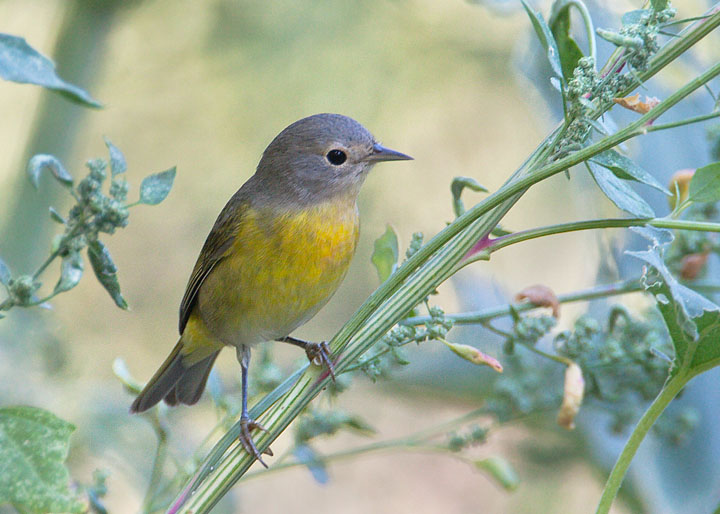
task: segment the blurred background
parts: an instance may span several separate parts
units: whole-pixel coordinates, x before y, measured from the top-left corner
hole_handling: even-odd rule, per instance
[[[147,486],[156,439],[146,419],[127,414],[131,400],[111,371],[113,359],[122,357],[137,380],[147,381],[177,340],[177,310],[192,266],[215,217],[232,193],[251,175],[264,148],[282,128],[299,118],[319,112],[341,112],[365,124],[384,144],[414,156],[415,162],[400,166],[377,166],[361,194],[362,237],[346,282],[324,310],[294,335],[313,340],[328,339],[379,284],[370,260],[373,241],[392,224],[405,248],[413,232],[422,231],[429,238],[453,218],[449,185],[455,175],[471,176],[493,191],[508,177],[559,119],[554,106],[543,101],[544,85],[539,88],[527,17],[513,1],[475,5],[461,1],[403,0],[317,1],[147,0],[125,1],[1,0],[0,32],[18,35],[57,63],[60,76],[85,88],[106,107],[89,111],[35,87],[0,81],[0,254],[16,272],[31,272],[46,258],[55,228],[47,216],[47,205],[66,210],[69,201],[51,180],[42,180],[39,193],[30,188],[24,172],[28,157],[36,153],[56,154],[76,177],[83,176],[85,159],[106,156],[103,134],[125,153],[132,196],[144,176],[176,165],[178,172],[170,197],[158,207],[134,207],[128,228],[105,240],[114,257],[130,311],[119,311],[98,283],[88,275],[74,291],[54,299],[52,310],[13,311],[0,325],[0,389],[3,405],[28,404],[43,407],[76,425],[69,459],[73,478],[87,482],[97,467],[110,472],[106,502],[110,512],[137,512]],[[517,467],[522,482],[519,490],[509,494],[465,464],[444,456],[407,453],[375,454],[330,466],[330,483],[319,486],[305,469],[294,469],[238,485],[216,512],[591,512],[606,474],[588,456],[594,453],[583,436],[558,429],[537,431],[518,424],[493,432],[488,443],[474,450],[479,456],[502,455]],[[585,232],[514,246],[458,275],[432,300],[449,312],[501,303],[521,288],[541,282],[561,294],[595,284],[602,255],[622,234]],[[408,350],[413,366],[394,381],[359,380],[333,404],[364,417],[383,438],[399,436],[474,409],[483,399],[456,384],[493,371],[453,360],[440,345],[429,343]],[[515,229],[612,214],[613,208],[583,177],[570,181],[559,175],[530,190],[502,224]],[[206,397],[199,406],[171,411],[171,449],[184,462],[217,420]],[[695,146],[698,156],[677,152],[658,172],[662,182],[676,169],[704,164],[707,155]],[[226,351],[216,367],[223,383],[236,384],[240,375],[234,352]],[[287,374],[304,358],[296,349],[275,344],[273,353]],[[604,14],[608,26],[617,26],[620,14],[642,3],[615,0]],[[709,41],[695,52],[691,64],[718,58]],[[568,327],[586,305],[564,307],[560,327]],[[664,77],[670,86],[688,79],[688,68],[677,67]],[[328,443],[328,451],[363,441],[341,435]],[[548,449],[544,457],[529,458],[521,450],[529,445]],[[683,14],[702,12],[704,2],[683,2]],[[275,453],[292,443],[288,434],[274,444]],[[476,344],[483,333],[465,331],[464,340]],[[619,437],[605,460],[611,462],[624,438]],[[629,305],[644,306],[641,296],[624,298]],[[640,503],[631,503],[615,512],[642,510]],[[500,358],[500,345],[485,349]]]

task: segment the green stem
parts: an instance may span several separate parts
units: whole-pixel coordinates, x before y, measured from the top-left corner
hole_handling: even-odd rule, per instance
[[[592,229],[623,228],[648,225],[659,228],[711,232],[720,232],[720,223],[704,222],[688,220],[680,220],[664,218],[649,219],[643,218],[631,218],[627,219],[603,219],[572,222],[516,232],[496,239],[483,250],[483,252],[493,253],[508,246],[533,239],[552,235]],[[467,261],[469,263],[484,257],[474,256]]]
[[[637,279],[589,288],[584,290],[558,296],[558,302],[563,303],[586,301],[606,297],[644,291],[643,287]],[[510,304],[483,310],[456,314],[448,314],[444,316],[455,324],[473,324],[485,322],[498,317],[510,315],[512,310],[519,312],[523,312],[541,308],[529,303]],[[413,326],[424,324],[431,321],[431,316],[418,316],[404,319],[399,324]]]
[[[667,382],[659,394],[641,418],[624,447],[609,476],[596,511],[597,514],[605,514],[609,512],[612,503],[618,492],[630,464],[641,443],[652,426],[668,405],[694,375],[686,372],[677,375]]]
[[[449,450],[446,446],[432,445],[425,444],[428,440],[448,432],[448,431],[462,426],[482,416],[488,415],[486,409],[480,408],[456,418],[406,436],[368,444],[322,456],[319,461],[323,463],[333,462],[355,456],[383,450],[404,448],[413,450],[428,451],[439,451],[448,452]],[[294,467],[305,466],[306,463],[295,461],[273,465],[272,467],[245,474],[242,482]]]
[[[152,413],[151,421],[158,440],[150,481],[143,501],[142,510],[143,513],[153,512],[156,494],[162,480],[164,464],[167,457],[168,431],[160,417],[156,408]]]
[[[35,281],[39,276],[52,262],[56,258],[57,258],[60,252],[60,248],[62,248],[62,245],[59,246],[61,247],[51,253],[51,254],[41,265],[34,273],[32,277]]]
[[[707,114],[689,118],[675,122],[665,123],[667,124],[652,125],[647,127],[646,132],[652,132],[674,128],[687,125],[704,121],[715,118],[720,117],[720,111]]]
[[[589,12],[585,4],[580,0],[568,0],[567,4],[576,8],[579,13],[580,14],[584,24],[589,47],[589,52],[596,66],[597,61],[595,29]]]

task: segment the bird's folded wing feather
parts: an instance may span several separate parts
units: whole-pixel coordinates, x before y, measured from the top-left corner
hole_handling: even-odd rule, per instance
[[[248,202],[244,202],[238,191],[225,206],[219,215],[204,244],[189,280],[185,293],[180,306],[179,330],[182,335],[190,316],[201,286],[218,262],[224,258],[226,253],[238,235],[241,220],[248,207]]]

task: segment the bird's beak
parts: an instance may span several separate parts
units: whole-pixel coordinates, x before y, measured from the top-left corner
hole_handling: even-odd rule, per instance
[[[363,160],[370,162],[380,162],[384,161],[407,160],[414,160],[411,156],[402,153],[385,147],[378,143],[374,143],[372,152]]]

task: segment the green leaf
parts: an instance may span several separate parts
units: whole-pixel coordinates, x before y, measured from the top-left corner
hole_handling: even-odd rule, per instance
[[[658,12],[663,10],[667,8],[669,3],[669,0],[651,0],[651,4],[654,11]]]
[[[96,277],[110,295],[116,305],[122,309],[127,309],[128,305],[121,293],[119,283],[117,276],[117,268],[107,247],[99,240],[94,240],[88,246],[88,257]]]
[[[715,202],[720,201],[720,161],[700,168],[696,170],[691,180],[689,188],[689,199],[695,202]]]
[[[56,222],[62,224],[66,224],[66,221],[54,207],[49,207],[49,211],[51,219]]]
[[[485,459],[473,462],[476,468],[486,473],[507,491],[514,491],[518,486],[520,481],[518,475],[508,461],[501,457],[494,456]]]
[[[397,236],[393,228],[388,224],[385,233],[374,241],[374,249],[371,260],[377,271],[380,282],[384,282],[391,274],[397,266],[399,253]]]
[[[552,70],[556,76],[562,79],[563,74],[559,51],[555,40],[551,31],[540,12],[535,11],[529,6],[525,0],[521,0],[524,7],[529,17],[542,46],[545,49],[548,60]]]
[[[89,93],[83,89],[70,83],[63,81],[56,73],[53,62],[33,49],[23,38],[0,33],[0,78],[20,83],[29,83],[39,85],[54,91],[72,101],[94,108],[101,108],[101,104],[91,97]]]
[[[0,257],[0,283],[7,286],[11,278],[11,272],[9,268],[4,261]]]
[[[551,31],[557,44],[563,75],[567,81],[573,78],[573,74],[578,62],[584,55],[580,48],[570,34],[570,28],[571,24],[570,17],[570,5],[567,4],[557,11],[554,10],[549,19]],[[554,6],[559,4],[555,3]]]
[[[73,178],[65,169],[59,160],[54,156],[46,154],[37,154],[31,158],[28,164],[27,171],[31,182],[37,189],[39,185],[39,176],[44,169],[48,169],[59,183],[66,187],[71,187],[73,184]]]
[[[168,170],[148,176],[142,181],[140,189],[140,203],[151,205],[156,205],[163,201],[169,193],[172,187],[176,172],[176,168],[174,167]]]
[[[641,22],[643,18],[651,12],[649,9],[640,9],[627,12],[623,15],[621,20],[623,26],[627,26],[637,24]]]
[[[648,264],[643,280],[645,288],[654,295],[672,340],[675,351],[675,357],[671,371],[672,377],[682,370],[706,369],[711,366],[720,364],[720,307],[701,295],[679,283],[666,267],[664,260],[664,254],[673,237],[670,231],[647,227],[633,230],[651,241],[651,245],[647,251],[625,252]]]
[[[54,289],[54,294],[56,294],[67,291],[75,287],[79,282],[82,276],[84,268],[84,263],[81,254],[78,252],[74,252],[63,257],[61,267],[61,275],[59,280]]]
[[[453,208],[456,216],[460,216],[465,212],[465,208],[461,198],[462,193],[465,188],[467,188],[477,192],[488,192],[488,189],[477,182],[474,178],[470,177],[459,176],[454,178],[451,184],[451,191],[453,198]]]
[[[629,158],[620,154],[613,150],[608,150],[590,158],[591,162],[598,164],[612,171],[618,178],[640,182],[653,188],[669,196],[673,195],[649,173],[642,168]]]
[[[127,170],[127,166],[125,158],[122,152],[114,145],[111,142],[107,137],[104,137],[104,140],[109,152],[110,158],[111,173],[112,177],[114,177],[125,172]]]
[[[651,207],[623,181],[615,176],[611,171],[600,165],[588,161],[587,164],[592,176],[596,183],[607,197],[620,209],[625,211],[637,217],[646,218],[651,218],[655,216]]]
[[[43,409],[26,406],[0,408],[0,504],[9,503],[21,512],[49,513],[70,512],[85,512],[86,508],[73,493],[70,489],[70,476],[64,464],[68,454],[69,438],[75,427]]]

